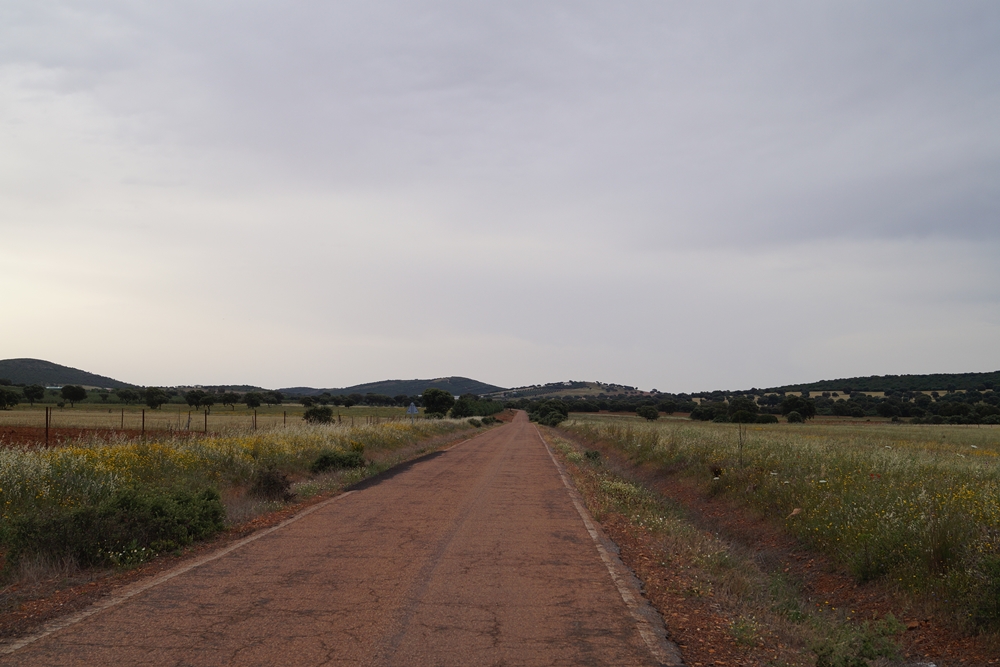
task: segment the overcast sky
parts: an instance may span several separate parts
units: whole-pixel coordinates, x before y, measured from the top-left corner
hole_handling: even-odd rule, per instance
[[[504,387],[565,380],[600,380],[668,391],[747,388],[859,375],[1000,370],[1000,2],[454,2],[11,1],[0,3],[0,358],[41,358],[144,385],[248,383],[269,387],[301,385],[335,387],[385,379],[464,375]]]

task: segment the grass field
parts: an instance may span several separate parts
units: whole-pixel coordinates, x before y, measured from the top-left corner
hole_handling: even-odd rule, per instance
[[[0,553],[14,554],[7,564],[25,562],[25,554],[56,560],[69,555],[79,562],[133,564],[153,556],[163,548],[147,545],[150,536],[167,523],[179,529],[181,537],[170,545],[189,543],[188,526],[205,522],[191,514],[201,512],[212,521],[206,535],[226,524],[237,525],[294,498],[302,499],[364,479],[472,428],[465,420],[420,420],[412,424],[402,420],[375,423],[311,425],[298,420],[295,425],[236,429],[200,437],[165,433],[136,437],[124,434],[80,439],[59,447],[0,447]],[[99,525],[119,535],[110,543],[92,528]]]
[[[215,406],[206,418],[203,410],[192,410],[187,406],[167,404],[155,410],[142,406],[116,406],[102,407],[92,404],[82,404],[75,407],[52,407],[50,428],[87,428],[140,430],[145,420],[145,429],[151,431],[206,431],[214,434],[253,427],[255,411],[258,429],[302,423],[302,418],[305,408],[297,403],[270,407],[262,406],[254,411],[238,405],[234,410],[224,406]],[[358,425],[367,423],[376,417],[380,421],[406,419],[405,408],[355,406],[350,408],[333,408],[341,424]],[[19,405],[12,409],[0,411],[0,426],[45,427],[45,406]]]
[[[813,548],[834,557],[860,581],[887,580],[904,589],[938,596],[963,622],[976,627],[1000,625],[1000,427],[904,425],[877,423],[745,426],[742,453],[738,425],[671,420],[650,423],[637,418],[576,415],[565,426],[578,435],[614,445],[634,460],[701,480],[706,493],[725,495],[760,512]]]

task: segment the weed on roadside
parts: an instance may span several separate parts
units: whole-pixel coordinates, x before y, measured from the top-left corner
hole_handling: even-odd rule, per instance
[[[595,468],[574,443],[549,435],[555,450],[559,452],[592,513],[610,531],[622,549],[622,557],[644,582],[646,593],[664,615],[672,638],[680,644],[687,661],[710,664],[727,656],[737,663],[803,665],[824,664],[828,667],[856,667],[850,660],[897,655],[893,636],[898,627],[894,620],[857,625],[838,614],[812,614],[796,582],[783,573],[763,571],[748,554],[692,524],[681,508],[620,471],[611,462]]]

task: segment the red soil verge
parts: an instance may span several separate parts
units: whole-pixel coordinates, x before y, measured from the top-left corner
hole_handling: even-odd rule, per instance
[[[814,610],[851,609],[855,619],[881,618],[891,613],[908,627],[906,632],[896,638],[905,657],[912,660],[929,660],[937,664],[986,665],[1000,664],[995,638],[966,635],[944,619],[934,618],[919,610],[881,583],[857,584],[853,577],[823,555],[813,552],[772,522],[731,499],[708,496],[702,484],[650,465],[635,466],[614,447],[590,441],[586,446],[600,450],[611,468],[622,470],[683,508],[688,519],[697,527],[718,536],[739,551],[751,556],[765,572],[781,572],[802,583],[803,593]],[[727,629],[732,621],[719,613],[709,598],[698,598],[677,594],[689,587],[678,568],[663,567],[652,534],[619,516],[610,516],[602,525],[621,550],[621,558],[645,584],[647,597],[663,613],[673,640],[681,646],[688,664],[749,665],[758,662],[780,659],[782,646],[751,648],[737,646]],[[562,437],[579,442],[573,435],[560,431]]]

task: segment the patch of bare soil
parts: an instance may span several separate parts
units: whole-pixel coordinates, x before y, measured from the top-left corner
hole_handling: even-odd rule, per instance
[[[514,420],[514,419],[518,411],[515,410],[508,409],[494,415],[493,416],[500,421],[504,423],[508,423]]]
[[[906,660],[943,665],[1000,665],[1000,647],[995,636],[969,636],[945,619],[934,616],[933,606],[912,600],[881,583],[857,584],[854,578],[823,555],[811,551],[772,522],[730,499],[709,496],[707,485],[660,468],[634,465],[614,447],[588,441],[587,447],[599,450],[609,466],[642,483],[681,507],[689,521],[701,530],[711,533],[750,559],[764,572],[781,575],[799,583],[804,602],[817,612],[847,612],[854,621],[883,618],[890,613],[907,626],[905,632],[895,637]],[[768,640],[768,632],[761,633],[761,641],[750,647],[739,642],[738,620],[708,596],[699,598],[696,585],[686,573],[686,565],[664,553],[652,532],[634,525],[620,515],[611,515],[601,522],[608,535],[621,548],[621,558],[644,583],[646,595],[664,617],[672,639],[681,647],[686,663],[695,667],[710,665],[777,665],[796,661],[789,647]],[[570,434],[560,431],[562,438],[579,442]]]

